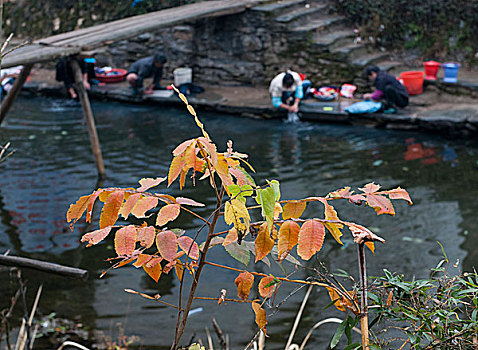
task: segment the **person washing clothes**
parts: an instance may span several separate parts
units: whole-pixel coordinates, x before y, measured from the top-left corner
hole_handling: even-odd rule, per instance
[[[143,94],[152,94],[153,90],[162,89],[160,83],[163,73],[163,66],[167,61],[166,57],[159,52],[157,52],[152,56],[146,57],[138,60],[132,64],[126,76],[126,80],[133,89],[133,96],[140,96]],[[153,77],[153,81],[143,92],[143,79]]]
[[[383,113],[397,113],[396,107],[403,108],[407,106],[409,102],[409,96],[406,89],[395,77],[380,69],[376,65],[372,65],[365,68],[365,73],[366,77],[373,82],[375,89],[373,93],[364,94],[363,98],[366,100],[372,100],[378,102],[381,100],[385,100],[384,110]]]
[[[298,106],[300,101],[304,96],[302,81],[298,73],[288,70],[288,71],[280,73],[272,79],[269,89],[272,105],[277,108],[281,108],[290,113],[294,113],[298,112],[299,108]]]

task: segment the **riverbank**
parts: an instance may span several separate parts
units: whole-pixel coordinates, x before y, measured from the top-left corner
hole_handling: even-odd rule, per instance
[[[478,90],[478,85],[471,81],[466,81],[455,84],[449,84],[439,81],[426,84],[423,95],[411,96],[409,106],[395,114],[375,113],[371,114],[351,115],[344,111],[345,107],[357,101],[343,98],[337,101],[327,102],[320,102],[314,99],[304,100],[300,106],[300,119],[305,120],[327,123],[358,124],[380,128],[424,131],[441,133],[449,136],[474,135],[478,134],[478,101],[476,97]],[[188,97],[189,102],[198,110],[206,110],[246,117],[269,119],[274,118],[287,118],[286,114],[277,110],[271,106],[267,87],[223,86],[204,86],[206,92]],[[140,100],[131,96],[131,91],[125,83],[119,83],[100,86],[93,86],[89,93],[90,97],[94,99],[117,101],[132,103],[182,106],[183,102],[173,95],[168,96],[167,92],[159,91],[153,95],[145,96]],[[23,91],[36,94],[60,97],[67,97],[63,85],[54,80],[54,72],[50,70],[40,69],[32,72],[30,81],[25,84]]]

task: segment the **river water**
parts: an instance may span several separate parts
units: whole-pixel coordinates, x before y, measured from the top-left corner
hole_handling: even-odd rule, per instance
[[[423,278],[441,257],[440,241],[452,261],[458,260],[460,268],[469,269],[478,264],[478,235],[476,215],[478,211],[478,142],[471,140],[452,140],[439,136],[348,126],[246,119],[209,113],[200,113],[200,117],[220,150],[224,150],[227,140],[233,140],[235,149],[250,155],[250,162],[256,168],[255,180],[260,184],[266,179],[280,180],[283,200],[323,194],[345,186],[356,188],[373,181],[387,188],[403,187],[409,191],[414,203],[396,202],[396,217],[376,216],[371,208],[359,208],[345,203],[337,206],[341,218],[364,224],[386,239],[386,244],[367,256],[369,273],[377,276],[383,268]],[[55,311],[57,316],[79,322],[92,334],[97,330],[115,339],[121,327],[127,336],[136,335],[143,349],[167,349],[174,334],[175,311],[157,303],[123,292],[124,287],[160,295],[166,302],[177,303],[178,283],[174,275],[162,276],[158,285],[143,273],[130,266],[112,271],[100,280],[98,276],[109,264],[103,260],[113,255],[112,241],[87,249],[78,241],[82,234],[97,227],[97,221],[90,226],[79,223],[72,234],[65,221],[65,214],[70,204],[80,196],[91,193],[98,183],[86,128],[79,105],[69,101],[45,98],[21,98],[2,126],[0,140],[3,145],[9,140],[16,153],[0,166],[0,251],[79,267],[90,270],[90,277],[87,283],[25,270],[31,300],[38,285],[43,282],[44,290],[39,309],[41,316]],[[186,109],[95,102],[93,106],[107,173],[103,186],[135,187],[141,177],[166,176],[173,148],[182,141],[200,134]],[[194,334],[205,340],[205,325],[212,329],[210,320],[213,315],[229,337],[232,349],[241,349],[257,331],[250,306],[230,303],[220,307],[214,302],[195,302],[196,313],[190,316],[185,341]],[[283,349],[305,290],[293,294],[268,323],[268,349]],[[308,265],[315,266],[322,262],[332,271],[342,267],[356,276],[356,249],[350,238],[345,234],[343,248],[327,235],[323,250]],[[217,297],[223,287],[231,298],[236,295],[234,281],[237,273],[206,267],[197,295]],[[305,312],[297,338],[299,342],[315,322],[329,316],[344,317],[341,313],[332,309],[322,310],[329,301],[324,291],[314,290]],[[198,213],[206,215],[213,205],[213,196],[206,186],[199,184],[196,189],[189,182],[181,194],[176,184],[160,192],[193,198],[208,205]],[[15,287],[7,271],[0,271],[0,308],[6,307]],[[309,344],[324,349],[336,326],[325,326],[315,332]],[[210,260],[241,268],[220,246],[211,251]],[[179,224],[191,232],[200,222],[186,217]],[[322,217],[322,208],[310,207],[305,214]],[[248,268],[268,272],[266,265],[251,263]],[[278,299],[282,300],[294,287],[286,287]],[[296,277],[307,277],[300,271]],[[13,317],[21,317],[20,310]]]

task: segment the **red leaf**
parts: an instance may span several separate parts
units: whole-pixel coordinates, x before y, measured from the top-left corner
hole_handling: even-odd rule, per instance
[[[196,141],[196,139],[191,139],[183,142],[174,149],[172,153],[173,153],[174,156],[180,155],[181,153],[185,152],[185,151],[192,143]]]
[[[264,257],[268,255],[273,248],[275,243],[268,232],[267,223],[264,223],[260,226],[258,234],[255,241],[255,262],[262,260]]]
[[[205,206],[204,204],[200,203],[188,198],[178,197],[177,196],[176,201],[177,203],[183,205],[187,205],[201,207]]]
[[[137,191],[142,192],[146,191],[151,188],[157,186],[161,183],[167,179],[168,178],[163,177],[160,177],[156,178],[144,178],[140,180],[139,179],[139,184],[142,186],[138,188]]]
[[[390,200],[391,199],[402,199],[407,201],[409,205],[412,205],[413,203],[407,191],[406,190],[399,187],[398,188],[391,190],[385,192],[389,195]]]
[[[177,236],[173,232],[168,230],[169,231],[163,231],[158,233],[156,237],[156,245],[160,253],[163,258],[169,261],[173,261],[176,256],[178,247],[177,246]]]
[[[268,276],[263,278],[262,278],[259,283],[259,293],[263,298],[270,297],[274,289],[275,285],[271,283],[272,281],[273,283],[274,279],[272,276]],[[269,287],[265,287],[270,284],[271,284]]]
[[[306,208],[306,202],[289,202],[284,205],[282,216],[284,220],[286,220],[292,218],[300,218],[300,217]]]
[[[133,253],[135,246],[137,235],[137,229],[134,225],[129,225],[119,229],[116,233],[114,243],[115,250],[118,256],[125,255],[129,255]]]
[[[255,321],[256,323],[262,331],[266,334],[266,328],[267,322],[265,310],[261,308],[260,304],[256,302],[252,302],[251,306],[255,314]]]
[[[118,218],[119,211],[124,199],[124,195],[123,191],[117,191],[108,196],[106,199],[102,210],[99,223],[99,228],[103,228],[114,225]]]
[[[237,287],[237,293],[239,298],[243,300],[247,300],[254,282],[254,276],[250,273],[246,271],[247,272],[240,273],[238,277],[235,280],[235,284]]]
[[[147,211],[157,206],[158,202],[158,199],[154,197],[146,196],[148,197],[143,197],[137,201],[136,205],[135,205],[131,211],[131,214],[138,218],[144,218]]]
[[[378,191],[381,187],[380,185],[377,185],[373,183],[369,183],[364,186],[364,188],[359,188],[359,189],[367,194],[370,194]]]
[[[315,220],[308,220],[304,222],[299,233],[298,241],[298,245],[297,252],[300,257],[305,260],[309,260],[313,255],[321,249],[324,240],[325,234],[325,230],[323,224]]]
[[[71,228],[78,219],[81,218],[87,207],[88,202],[91,196],[92,195],[87,195],[89,196],[81,196],[75,204],[70,204],[70,206],[67,212],[67,221],[68,223],[73,220],[74,220],[70,226]]]
[[[94,203],[100,194],[100,193],[104,190],[100,189],[96,191],[90,196],[90,200],[88,201],[86,217],[86,222],[91,222],[92,211]]]
[[[198,246],[196,242],[194,242],[192,238],[187,236],[182,236],[177,239],[180,248],[191,258],[195,260],[199,260],[199,250]]]
[[[150,226],[146,227],[142,227],[138,229],[137,241],[139,241],[141,246],[148,248],[152,246],[154,242],[155,236],[155,228]]]
[[[278,260],[280,261],[284,260],[292,249],[298,242],[298,238],[300,227],[296,222],[290,220],[285,222],[281,226],[279,230],[278,239]]]
[[[180,205],[178,204],[169,204],[164,206],[163,206],[160,210],[157,216],[156,223],[157,226],[163,226],[170,221],[172,221],[176,219],[180,213]]]
[[[237,231],[234,227],[230,229],[224,240],[222,244],[224,246],[226,246],[238,240],[238,235]]]
[[[106,227],[106,228],[90,232],[82,236],[81,241],[82,242],[88,241],[88,243],[87,247],[98,244],[100,242],[105,238],[107,237],[110,232],[112,228],[110,227]]]

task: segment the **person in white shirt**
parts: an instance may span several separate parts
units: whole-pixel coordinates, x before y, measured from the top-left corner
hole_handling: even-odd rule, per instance
[[[269,91],[271,95],[272,105],[277,108],[285,109],[288,113],[294,112],[298,112],[298,106],[300,101],[304,96],[301,77],[298,73],[288,70],[277,75],[270,83]]]

